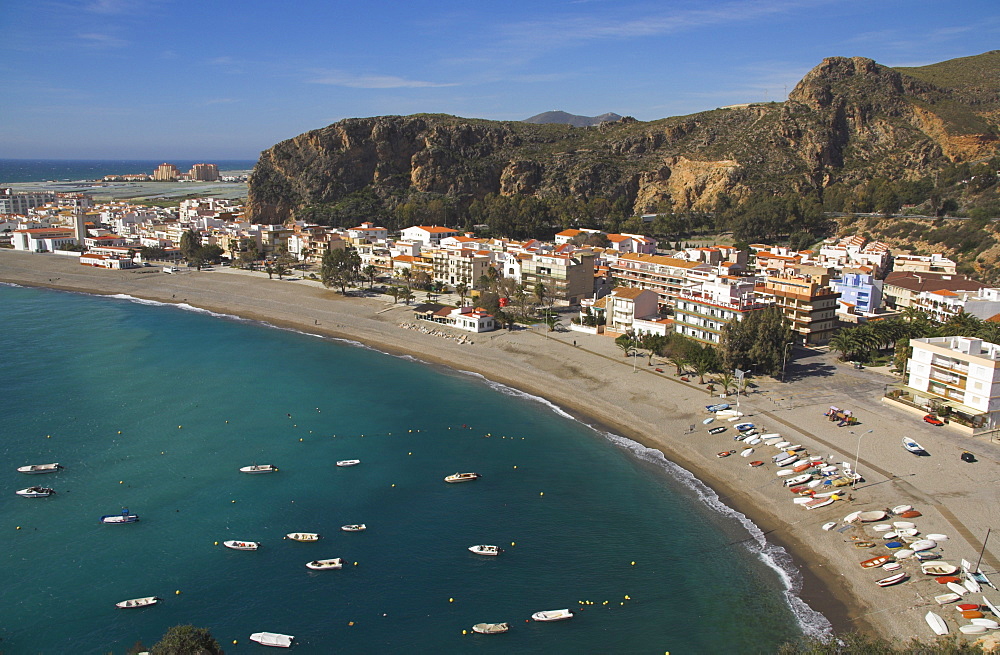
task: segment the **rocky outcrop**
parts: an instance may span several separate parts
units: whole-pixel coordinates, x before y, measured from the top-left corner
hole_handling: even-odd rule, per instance
[[[370,191],[388,204],[414,193],[442,194],[467,204],[488,194],[620,199],[636,212],[646,211],[669,199],[677,209],[710,210],[719,194],[739,197],[751,192],[821,189],[835,182],[856,183],[876,177],[904,178],[925,175],[947,164],[992,156],[998,152],[997,88],[937,86],[862,57],[825,59],[799,82],[784,103],[751,104],[647,123],[628,118],[591,127],[477,120],[430,114],[350,119],[284,141],[263,152],[250,180],[248,211],[253,220],[277,222],[291,218],[303,207],[333,203],[358,191]]]

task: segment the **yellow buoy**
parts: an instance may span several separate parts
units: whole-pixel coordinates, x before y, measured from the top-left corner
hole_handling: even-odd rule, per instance
[[[166,453],[163,451],[161,451],[161,455],[163,455]]]
[[[466,635],[467,634],[467,630],[463,629],[462,632],[463,635]]]
[[[407,431],[411,433],[412,433],[412,429],[411,429],[409,430]]]
[[[120,481],[119,484],[123,484],[123,481]]]
[[[354,562],[354,566],[358,566],[358,562]]]
[[[454,602],[454,598],[449,598],[449,602],[452,603],[450,602]]]
[[[354,622],[353,621],[349,621],[348,624],[349,626],[353,626],[354,624]]]
[[[235,503],[236,502],[235,500],[231,500],[231,503]]]
[[[635,565],[635,561],[632,561],[631,564],[633,566]]]
[[[122,432],[120,431],[118,431],[118,434],[122,434]]]
[[[412,452],[408,452],[408,455],[412,455]]]
[[[47,435],[47,438],[51,438],[51,435]]]
[[[176,590],[175,593],[175,595],[180,595],[181,593],[181,591],[180,590]]]
[[[216,545],[219,545],[219,543],[220,542],[216,541],[215,540],[214,545],[218,546]]]
[[[540,492],[540,496],[544,496],[544,492]]]
[[[230,422],[227,420],[224,422],[228,424]],[[234,642],[235,644],[235,641]]]
[[[235,639],[231,642],[235,645],[238,644],[238,640],[235,640]]]
[[[180,425],[178,425],[178,429],[180,429],[183,427]]]
[[[17,525],[16,530],[20,530],[21,528],[22,527],[18,526]]]
[[[303,439],[301,438],[298,440],[301,442],[303,442]]]
[[[515,542],[511,542],[511,546],[514,546],[515,544]]]
[[[626,594],[623,599],[630,600],[630,596]]]

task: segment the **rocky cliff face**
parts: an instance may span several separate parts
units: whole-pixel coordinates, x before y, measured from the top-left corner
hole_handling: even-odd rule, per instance
[[[836,181],[859,182],[878,176],[904,178],[923,175],[946,164],[996,155],[1000,114],[993,103],[976,101],[971,90],[943,88],[882,66],[869,59],[833,57],[825,60],[802,79],[785,102],[735,107],[645,123],[629,119],[585,128],[465,119],[441,115],[390,116],[347,120],[284,141],[263,152],[250,180],[248,210],[254,220],[277,222],[292,218],[300,207],[336,201],[351,193],[367,189],[389,201],[415,191],[443,194],[468,202],[489,193],[621,199],[639,213],[668,198],[677,210],[710,210],[720,192],[739,197],[756,190],[820,189]],[[995,97],[999,89],[991,88],[982,92]]]

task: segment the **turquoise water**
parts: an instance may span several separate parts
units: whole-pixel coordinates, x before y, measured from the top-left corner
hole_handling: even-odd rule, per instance
[[[785,581],[733,514],[713,509],[709,495],[637,444],[598,433],[539,401],[472,377],[340,342],[172,307],[0,285],[0,328],[6,343],[0,369],[4,381],[0,565],[7,574],[0,602],[0,649],[5,653],[122,653],[140,639],[149,647],[173,624],[188,623],[208,628],[229,653],[262,652],[248,634],[265,630],[296,635],[296,652],[499,653],[763,653],[806,629],[821,629],[823,618],[788,604]],[[536,610],[568,608],[583,609],[572,621],[548,624],[524,622]],[[54,475],[28,476],[13,471],[19,465],[55,461],[67,467]],[[510,622],[510,633],[495,636],[463,635],[475,622]],[[340,571],[310,572],[307,560],[342,556],[351,564]],[[127,507],[142,518],[136,525],[101,525],[97,519]],[[165,600],[152,608],[119,611],[113,603],[152,594]],[[21,499],[12,492],[32,484],[52,486],[58,495],[45,499]],[[236,552],[213,544],[230,538],[261,541],[259,552]],[[498,558],[477,557],[465,549],[477,543],[499,544],[507,550]],[[446,485],[441,478],[456,471],[477,471],[483,478],[469,484]],[[278,474],[252,476],[236,470],[253,462],[278,465]],[[320,532],[319,543],[285,542],[283,534],[295,531]],[[367,532],[343,533],[339,525],[364,522]],[[362,459],[357,467],[336,468],[335,460]]]

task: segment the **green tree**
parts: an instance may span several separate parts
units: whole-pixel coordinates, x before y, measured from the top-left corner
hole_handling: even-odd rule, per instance
[[[182,232],[180,241],[179,248],[183,257],[188,260],[192,259],[198,249],[201,245],[201,237],[195,230],[191,229]]]
[[[465,299],[469,292],[469,286],[464,282],[460,282],[455,285],[455,292],[459,295],[460,299],[460,304],[464,307]]]
[[[208,630],[190,625],[179,625],[169,628],[160,641],[153,645],[150,650],[150,655],[221,655],[223,651],[218,643]]]
[[[771,307],[747,313],[742,321],[733,321],[723,327],[720,337],[719,349],[722,368],[726,370],[741,369],[750,369],[753,364],[760,373],[774,376],[781,372],[785,358],[785,345],[793,340],[794,333],[779,307]]]
[[[722,387],[725,394],[728,395],[729,393],[729,389],[733,387],[735,380],[733,374],[726,370],[718,377],[717,381]]]
[[[906,366],[909,359],[912,354],[912,348],[908,339],[904,338],[896,341],[893,361],[894,367],[901,375],[905,376],[906,372]]]
[[[622,350],[625,357],[629,356],[635,346],[633,338],[629,335],[623,334],[615,339],[616,346]]]
[[[320,277],[325,287],[338,286],[342,294],[346,294],[346,287],[357,279],[358,272],[361,266],[360,257],[355,249],[351,248],[340,250],[331,250],[325,253],[322,259]]]
[[[955,634],[928,640],[920,640],[913,638],[906,642],[892,641],[883,637],[857,632],[851,632],[824,637],[802,637],[798,641],[782,643],[776,651],[778,655],[940,655],[978,655],[986,652],[982,645],[959,639]]]
[[[374,265],[368,264],[361,270],[361,274],[364,279],[368,280],[370,290],[373,287],[374,281],[377,278],[378,270]]]

